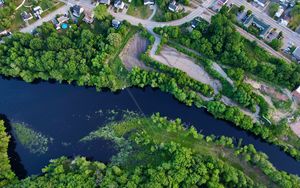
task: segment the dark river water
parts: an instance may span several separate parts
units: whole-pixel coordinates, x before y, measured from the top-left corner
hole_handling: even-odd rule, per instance
[[[270,160],[276,168],[287,171],[287,172],[300,175],[300,161],[299,163],[275,146],[270,145],[243,131],[235,127],[230,123],[215,119],[203,109],[198,109],[194,107],[188,107],[178,102],[169,94],[149,88],[141,89],[135,88],[127,89],[117,93],[113,93],[106,91],[100,92],[96,92],[94,88],[87,88],[55,83],[42,82],[37,84],[30,84],[14,79],[9,80],[5,79],[0,79],[0,113],[4,115],[9,121],[9,123],[18,122],[23,122],[35,131],[54,139],[46,153],[37,155],[32,153],[21,145],[19,141],[13,135],[13,143],[10,148],[9,153],[14,171],[22,178],[28,175],[41,173],[41,168],[48,164],[50,159],[54,159],[63,155],[71,157],[79,155],[88,157],[89,159],[109,162],[111,156],[118,152],[113,148],[113,144],[108,141],[98,139],[91,142],[83,143],[78,141],[84,136],[102,126],[107,122],[107,116],[98,113],[108,111],[113,109],[119,111],[125,110],[134,111],[147,115],[159,112],[162,116],[166,116],[171,119],[180,118],[189,125],[193,125],[205,135],[213,134],[217,136],[222,135],[243,139],[243,144],[253,144],[257,150],[261,151],[267,154]]]

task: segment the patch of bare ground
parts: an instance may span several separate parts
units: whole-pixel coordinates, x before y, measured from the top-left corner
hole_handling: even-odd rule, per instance
[[[212,79],[210,76],[203,68],[195,63],[193,59],[186,55],[177,51],[177,50],[168,46],[164,46],[161,51],[159,55],[154,55],[152,58],[159,62],[164,64],[170,67],[173,67],[185,72],[188,75],[192,78],[198,81],[209,85],[213,88],[215,93],[218,93],[221,87],[221,83],[217,80]]]
[[[290,124],[290,126],[294,133],[299,137],[300,137],[300,120],[294,123]]]
[[[149,45],[149,41],[148,41],[140,36],[139,34],[136,34],[126,45],[120,55],[120,57],[126,69],[131,70],[134,66],[144,69],[149,69],[139,58],[139,56],[147,50],[147,46]]]

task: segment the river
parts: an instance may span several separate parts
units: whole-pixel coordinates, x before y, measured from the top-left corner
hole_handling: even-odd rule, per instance
[[[138,112],[145,115],[150,115],[157,112],[171,119],[181,118],[183,122],[196,127],[198,131],[205,135],[215,134],[216,136],[221,135],[243,139],[243,144],[253,144],[257,150],[261,151],[267,154],[270,160],[276,168],[295,174],[300,175],[300,162],[298,162],[275,146],[267,144],[254,136],[243,131],[237,128],[230,123],[221,120],[217,120],[203,109],[198,109],[194,107],[188,107],[178,102],[169,94],[148,87],[144,89],[134,88],[126,89],[120,92],[114,93],[107,91],[98,92],[93,88],[88,88],[56,83],[42,82],[34,84],[30,84],[16,79],[6,79],[0,78],[0,113],[6,116],[10,123],[17,122],[23,122],[34,130],[54,139],[46,153],[37,155],[32,153],[27,149],[23,147],[13,134],[12,142],[9,153],[13,169],[19,177],[23,178],[28,175],[36,174],[40,174],[43,167],[49,163],[49,160],[62,156],[66,156],[73,157],[78,155],[85,156],[93,160],[99,160],[105,162],[109,162],[111,156],[117,152],[109,141],[101,140],[97,140],[86,143],[79,142],[79,140],[90,132],[96,130],[99,126],[103,126],[108,120],[104,112],[112,112],[111,110],[119,111],[126,110]]]

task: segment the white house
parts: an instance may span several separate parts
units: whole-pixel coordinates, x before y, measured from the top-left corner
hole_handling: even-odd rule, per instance
[[[173,12],[178,12],[179,8],[179,7],[175,0],[173,1],[169,4],[168,9]]]
[[[98,0],[98,3],[103,4],[110,5],[111,1],[112,0]]]
[[[125,5],[123,1],[121,0],[115,0],[114,5],[115,8],[120,9],[124,9]]]
[[[279,8],[277,12],[275,14],[276,19],[277,18],[281,17],[282,13],[283,15],[284,9],[282,6],[279,6]]]
[[[155,1],[153,0],[144,0],[144,5],[154,5],[155,3]]]
[[[38,7],[33,8],[33,13],[35,17],[39,19],[40,17],[41,19],[41,15],[43,12],[42,8],[40,6],[36,6]]]

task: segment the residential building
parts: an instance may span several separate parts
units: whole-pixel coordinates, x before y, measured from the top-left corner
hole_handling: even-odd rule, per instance
[[[154,5],[155,3],[155,1],[153,0],[144,0],[144,5]]]
[[[112,22],[112,26],[116,29],[118,29],[120,27],[121,23],[122,22],[116,19],[113,19]]]
[[[289,21],[285,19],[281,19],[279,23],[279,24],[283,26],[287,26],[289,22]]]
[[[300,46],[299,46],[292,52],[294,53],[292,53],[295,58],[299,61],[300,61]]]
[[[247,28],[251,25],[253,25],[257,27],[260,31],[259,35],[261,36],[259,37],[265,38],[269,33],[271,29],[271,26],[265,23],[261,20],[256,17],[253,14],[247,18],[244,23],[245,27],[247,27]]]
[[[93,23],[94,19],[94,14],[92,10],[85,10],[84,12],[84,16],[83,21],[89,24]]]
[[[65,15],[63,15],[56,18],[57,19],[52,20],[52,22],[56,28],[57,30],[61,29],[61,24],[67,22],[69,19],[70,18]]]
[[[269,0],[255,0],[253,1],[259,5],[259,6],[264,7],[265,7],[268,1]]]
[[[179,11],[179,7],[175,0],[171,2],[170,1],[168,8],[170,11],[174,12],[178,12]]]
[[[4,5],[4,0],[0,0],[0,7],[3,7]]]
[[[115,8],[120,9],[124,9],[125,5],[123,1],[121,0],[115,0],[114,5]]]
[[[80,17],[80,16],[84,11],[84,10],[81,6],[77,5],[74,5],[72,8],[72,14],[76,17]]]
[[[293,95],[295,98],[296,99],[299,101],[300,101],[300,85],[293,93]]]
[[[277,18],[281,17],[282,13],[283,15],[284,9],[282,6],[279,6],[279,8],[277,12],[275,14],[276,19]]]
[[[111,4],[111,0],[98,0],[98,3],[103,4],[110,5]]]
[[[43,12],[42,8],[40,6],[36,6],[38,7],[33,8],[33,12],[34,16],[38,19],[41,18],[41,15]]]
[[[21,13],[21,16],[24,21],[27,21],[32,19],[33,17],[31,13],[28,13],[25,11]]]

